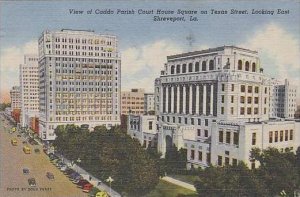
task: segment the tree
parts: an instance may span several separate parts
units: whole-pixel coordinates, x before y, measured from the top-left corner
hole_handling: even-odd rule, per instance
[[[71,160],[75,160],[81,157],[81,161],[80,165],[87,171],[102,180],[107,179],[110,175],[114,180],[112,187],[116,190],[131,196],[141,196],[146,194],[156,187],[159,180],[159,167],[155,164],[157,164],[156,156],[150,154],[140,146],[139,142],[135,139],[133,139],[118,127],[113,127],[109,130],[102,126],[95,127],[93,132],[88,132],[86,128],[81,128],[74,125],[68,125],[64,126],[58,126],[55,131],[57,137],[54,143],[58,150]]]
[[[223,196],[221,197],[242,196],[246,197],[259,196],[267,196],[267,191],[265,186],[261,180],[257,177],[247,168],[245,164],[241,162],[237,166],[233,166],[215,167],[211,166],[205,169],[199,171],[199,181],[195,181],[195,186],[200,197],[205,196],[216,197]]]
[[[186,169],[187,156],[186,149],[182,149],[182,148],[178,151],[176,146],[173,143],[173,146],[169,149],[166,151],[165,160],[165,167],[167,172],[170,173],[175,173],[181,170]]]
[[[284,190],[288,196],[293,196],[294,191],[299,187],[299,175],[297,171],[297,160],[295,155],[291,151],[285,152],[279,152],[279,150],[274,148],[269,148],[262,151],[255,149],[251,151],[251,158],[260,162],[260,166],[255,172],[258,176],[262,178],[268,187],[269,191],[272,196],[278,195],[282,191]]]

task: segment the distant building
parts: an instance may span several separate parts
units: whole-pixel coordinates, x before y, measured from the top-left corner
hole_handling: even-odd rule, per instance
[[[21,100],[20,87],[18,86],[13,86],[11,90],[10,91],[11,105],[11,109],[12,111],[16,109],[21,109]]]
[[[145,114],[149,114],[149,112],[154,112],[155,108],[154,107],[154,93],[145,93],[144,96],[144,112]],[[154,115],[153,113],[152,115]]]
[[[152,115],[129,115],[128,117],[128,121],[127,134],[128,134],[133,138],[138,139],[139,143],[146,148],[149,146],[157,146],[157,139],[156,120],[156,116]]]
[[[33,117],[38,117],[39,113],[39,80],[38,55],[25,55],[24,58],[24,64],[21,64],[19,68],[20,72],[20,83],[21,105],[21,115],[20,122],[22,127],[29,127],[30,123],[30,119]]]
[[[92,131],[95,126],[103,125],[109,127],[120,124],[120,104],[121,74],[121,59],[118,50],[118,41],[115,35],[98,34],[93,31],[63,29],[60,31],[44,31],[40,37],[38,42],[39,46],[39,77],[40,75],[39,104],[40,115],[39,120],[39,130],[40,138],[44,140],[55,140],[54,130],[58,125],[67,124],[74,124],[78,125],[87,124]]]
[[[131,89],[131,91],[122,91],[121,94],[121,114],[126,115],[132,114],[135,115],[140,115],[144,114],[145,109],[144,108],[144,93],[145,93],[144,89]]]
[[[297,109],[296,101],[297,95],[297,87],[293,85],[290,85],[289,81],[286,79],[283,84],[280,81],[273,79],[272,90],[270,98],[270,117],[273,118],[285,118],[292,119],[295,117],[295,113]]]

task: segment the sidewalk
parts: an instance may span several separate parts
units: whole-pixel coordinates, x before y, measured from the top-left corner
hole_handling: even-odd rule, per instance
[[[106,191],[109,195],[111,197],[121,197],[121,195],[102,182],[102,181],[93,176],[77,165],[75,164],[71,165],[71,161],[61,156],[59,156],[63,158],[63,162],[68,166],[69,166],[74,170],[80,174],[83,178],[87,180],[96,187],[102,191]],[[101,182],[101,183],[99,186],[98,183]],[[110,192],[111,190],[111,194]]]
[[[178,180],[168,176],[166,176],[162,178],[161,179],[174,184],[185,188],[196,192],[196,187],[195,189],[194,185]]]

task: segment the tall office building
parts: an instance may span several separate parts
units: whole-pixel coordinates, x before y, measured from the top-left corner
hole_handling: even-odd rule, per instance
[[[295,121],[269,120],[271,79],[265,75],[258,56],[258,52],[233,46],[223,46],[211,49],[168,56],[160,77],[155,80],[155,110],[157,117],[158,149],[163,155],[174,144],[179,148],[187,149],[188,166],[205,167],[211,164],[218,165],[237,164],[238,161],[243,161],[250,167],[254,168],[258,165],[249,159],[249,154],[252,148],[264,149],[268,147],[274,147],[284,150],[296,150],[300,143],[300,137],[299,133],[300,123]]]
[[[18,86],[13,86],[10,91],[11,107],[11,109],[12,111],[17,109],[17,110],[21,109],[21,102],[20,87]]]
[[[136,115],[143,114],[144,112],[144,89],[131,89],[131,91],[122,91],[121,93],[122,107],[121,114],[126,115],[132,114]]]
[[[38,117],[39,109],[39,83],[38,62],[38,55],[25,55],[24,58],[24,64],[21,64],[19,68],[20,70],[20,84],[21,106],[21,115],[20,122],[22,127],[28,127],[30,124],[30,119],[34,117]]]
[[[283,82],[281,82],[275,79],[273,79],[273,86],[271,90],[270,105],[270,116],[273,118],[285,118],[292,119],[295,117],[295,113],[297,109],[296,99],[297,97],[297,87],[293,85],[291,85],[289,81],[287,79]]]
[[[154,112],[154,93],[145,93],[144,96],[144,113],[147,114],[150,112]]]
[[[43,140],[55,140],[54,130],[57,125],[68,124],[74,124],[79,125],[84,124],[88,124],[90,130],[99,125],[103,125],[110,127],[120,123],[120,108],[121,68],[121,59],[118,50],[118,41],[116,36],[98,34],[92,31],[68,30],[64,29],[60,31],[44,31],[39,39],[39,65],[40,85],[39,89],[40,97],[40,118],[39,122],[40,136]]]

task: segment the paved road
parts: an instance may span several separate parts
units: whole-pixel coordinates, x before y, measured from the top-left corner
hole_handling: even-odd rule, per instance
[[[50,163],[47,156],[41,150],[40,154],[33,153],[26,155],[23,151],[23,146],[22,142],[24,139],[15,136],[18,134],[9,134],[8,132],[11,126],[7,126],[8,122],[4,122],[1,113],[0,122],[0,192],[0,196],[11,197],[21,196],[24,197],[86,197],[87,193],[83,193],[81,189],[77,188],[75,184],[71,183],[65,175],[57,169],[54,165]],[[37,187],[33,188],[28,185],[28,178],[32,177],[36,179]],[[48,171],[54,173],[55,180],[51,181],[47,179],[46,174]],[[12,138],[17,138],[18,142],[18,146],[12,146],[10,142]],[[27,175],[23,175],[22,170],[24,167],[29,168],[31,174]],[[34,147],[42,149],[40,145]],[[34,146],[28,145],[32,148]]]

